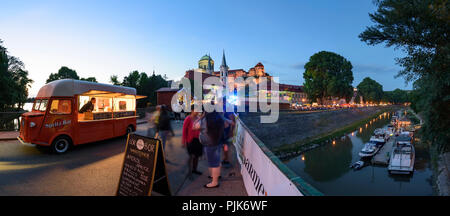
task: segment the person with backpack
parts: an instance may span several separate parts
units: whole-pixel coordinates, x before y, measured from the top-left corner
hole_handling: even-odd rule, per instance
[[[222,116],[218,112],[214,111],[205,114],[200,120],[198,126],[200,129],[199,139],[202,145],[204,146],[207,158],[210,176],[212,177],[212,181],[204,186],[206,188],[215,188],[219,187],[219,178],[221,170],[221,162],[220,157],[222,145],[221,144],[221,140],[223,135],[224,127],[224,121]]]

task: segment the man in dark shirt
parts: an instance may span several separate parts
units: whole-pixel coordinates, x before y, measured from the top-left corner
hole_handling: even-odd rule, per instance
[[[94,109],[94,105],[96,101],[96,99],[95,98],[91,98],[91,100],[82,107],[79,111],[79,113],[92,112]]]

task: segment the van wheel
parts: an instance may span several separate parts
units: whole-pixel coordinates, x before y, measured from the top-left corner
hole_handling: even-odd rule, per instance
[[[124,135],[128,136],[128,134],[132,133],[134,130],[133,125],[132,127],[131,125],[127,127],[126,134]]]
[[[65,136],[60,136],[62,137],[58,137],[52,142],[51,149],[54,153],[58,154],[62,154],[67,152],[70,147],[71,143],[71,141],[69,137]]]

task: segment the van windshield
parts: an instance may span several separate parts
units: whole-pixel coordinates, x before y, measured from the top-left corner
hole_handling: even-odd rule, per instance
[[[39,107],[39,111],[43,111],[42,112],[46,111],[48,100],[49,99],[44,99],[43,101],[42,99]]]
[[[33,110],[39,110],[39,108],[41,100],[36,100],[34,106],[33,105]]]

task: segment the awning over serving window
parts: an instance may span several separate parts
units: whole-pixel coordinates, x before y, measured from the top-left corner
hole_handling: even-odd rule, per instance
[[[121,93],[117,93],[104,91],[92,90],[81,94],[82,96],[99,97],[117,97],[131,99],[140,99],[145,98],[148,96],[136,95],[128,95]]]

